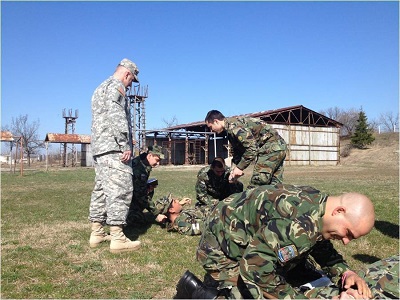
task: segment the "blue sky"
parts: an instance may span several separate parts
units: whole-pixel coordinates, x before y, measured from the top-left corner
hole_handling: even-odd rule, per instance
[[[94,89],[112,73],[120,60],[125,57],[135,61],[140,70],[139,77],[142,86],[148,86],[149,96],[146,102],[146,129],[164,128],[175,116],[179,124],[203,120],[209,109],[218,109],[227,116],[299,105],[318,111],[333,107],[363,109],[369,120],[377,119],[381,113],[398,112],[399,100],[399,5],[398,1],[386,2],[267,2],[146,2],[15,2],[1,1],[1,8],[1,119],[2,125],[10,125],[12,117],[28,114],[30,122],[40,120],[39,136],[44,139],[47,132],[63,133],[66,125],[61,110],[80,110],[74,132],[81,134],[90,134],[91,113],[90,100]]]

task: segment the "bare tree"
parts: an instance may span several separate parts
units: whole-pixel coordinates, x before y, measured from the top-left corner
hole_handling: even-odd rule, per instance
[[[349,136],[353,134],[358,120],[359,114],[359,110],[357,110],[353,108],[346,110],[337,107],[333,107],[325,110],[320,111],[320,113],[334,120],[343,124],[343,127],[341,128],[340,135],[343,136]]]
[[[21,137],[23,142],[24,151],[27,155],[28,165],[30,166],[31,155],[37,154],[39,149],[44,148],[44,142],[39,139],[38,132],[39,124],[39,120],[29,123],[28,119],[28,115],[21,115],[16,118],[12,118],[11,131],[14,136]]]
[[[337,121],[343,113],[343,110],[341,108],[337,107],[332,107],[325,110],[320,111],[320,113],[332,119]]]
[[[397,113],[396,117],[392,111],[388,111],[390,112],[381,113],[379,119],[379,124],[383,125],[383,130],[389,132],[395,131],[396,127],[397,129],[399,125],[399,113]]]
[[[163,121],[168,129],[168,127],[176,126],[178,124],[178,120],[176,116],[172,116],[174,117],[170,120],[163,119]]]

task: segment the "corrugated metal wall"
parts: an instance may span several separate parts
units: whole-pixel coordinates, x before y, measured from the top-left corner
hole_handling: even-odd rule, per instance
[[[284,125],[274,124],[273,126],[285,140],[288,145],[288,151],[285,163],[289,165],[337,165],[340,160],[340,147],[339,132],[340,128],[330,127],[319,127],[290,125]]]

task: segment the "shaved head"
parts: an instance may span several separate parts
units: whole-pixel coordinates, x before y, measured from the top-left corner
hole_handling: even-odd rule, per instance
[[[375,214],[374,207],[370,199],[366,196],[362,194],[356,193],[346,193],[341,196],[341,204],[347,208],[347,217],[350,222],[356,227],[358,227],[363,234],[362,235],[369,233],[372,229],[374,225],[375,219]]]
[[[375,216],[374,207],[370,199],[365,195],[357,193],[346,193],[339,196],[329,196],[326,205],[326,209],[323,218],[323,223],[322,234],[325,239],[330,239],[341,240],[345,244],[351,241],[367,234],[372,230],[375,222]]]

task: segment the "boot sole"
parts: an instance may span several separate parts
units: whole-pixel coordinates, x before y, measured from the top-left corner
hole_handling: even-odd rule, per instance
[[[113,253],[129,252],[132,251],[139,250],[141,246],[139,245],[137,246],[132,248],[116,249],[110,249],[110,252]]]

